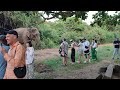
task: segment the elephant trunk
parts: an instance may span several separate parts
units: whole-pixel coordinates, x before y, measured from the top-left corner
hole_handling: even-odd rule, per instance
[[[40,45],[40,37],[38,37],[35,41],[35,46],[39,47]]]

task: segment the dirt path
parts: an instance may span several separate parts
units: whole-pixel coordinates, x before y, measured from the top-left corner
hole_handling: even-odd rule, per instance
[[[50,49],[36,50],[35,53],[35,59],[41,61],[49,58],[58,57],[59,56],[58,49],[54,48]],[[103,44],[99,45],[99,47],[104,46],[108,46],[113,45],[111,43],[109,44]],[[70,48],[69,51],[70,53]],[[77,51],[77,48],[76,49]]]

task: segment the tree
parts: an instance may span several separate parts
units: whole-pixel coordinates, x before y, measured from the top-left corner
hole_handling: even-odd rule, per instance
[[[106,26],[108,27],[111,26],[115,27],[117,24],[120,24],[120,13],[116,12],[113,16],[109,15],[108,16],[108,11],[98,11],[98,13],[94,14],[92,18],[94,19],[94,22],[92,23],[91,24],[92,27],[94,24],[98,24],[100,27],[105,25]]]
[[[61,19],[65,21],[67,17],[75,16],[75,19],[77,22],[78,18],[82,18],[80,19],[85,20],[87,17],[87,12],[90,12],[88,11],[43,11],[45,12],[43,13],[48,15],[48,17],[49,18],[45,18],[41,13],[41,16],[45,19],[43,20],[48,20],[54,18],[56,18]],[[52,16],[53,17],[49,17],[51,14]]]
[[[93,20],[94,18],[94,22],[90,24],[92,25],[92,26],[97,23],[100,27],[104,25],[105,25],[106,18],[107,20],[109,17],[108,13],[106,12],[108,11],[98,11],[98,13],[94,14],[92,18]]]
[[[39,12],[37,11],[0,11],[0,26],[1,28],[12,29],[21,27],[25,27],[36,26],[42,22],[44,21],[42,19]]]

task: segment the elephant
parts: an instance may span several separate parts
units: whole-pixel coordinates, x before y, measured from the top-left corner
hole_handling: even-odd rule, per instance
[[[17,28],[13,30],[17,31],[18,35],[18,41],[25,46],[26,49],[26,43],[29,41],[34,41],[35,42],[35,46],[41,45],[40,44],[40,34],[37,28]]]

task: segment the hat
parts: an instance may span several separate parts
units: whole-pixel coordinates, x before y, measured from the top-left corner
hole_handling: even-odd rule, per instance
[[[12,34],[17,36],[18,39],[18,34],[15,30],[11,30],[6,33],[8,34]]]
[[[0,35],[0,40],[2,40],[6,38],[6,35]]]

